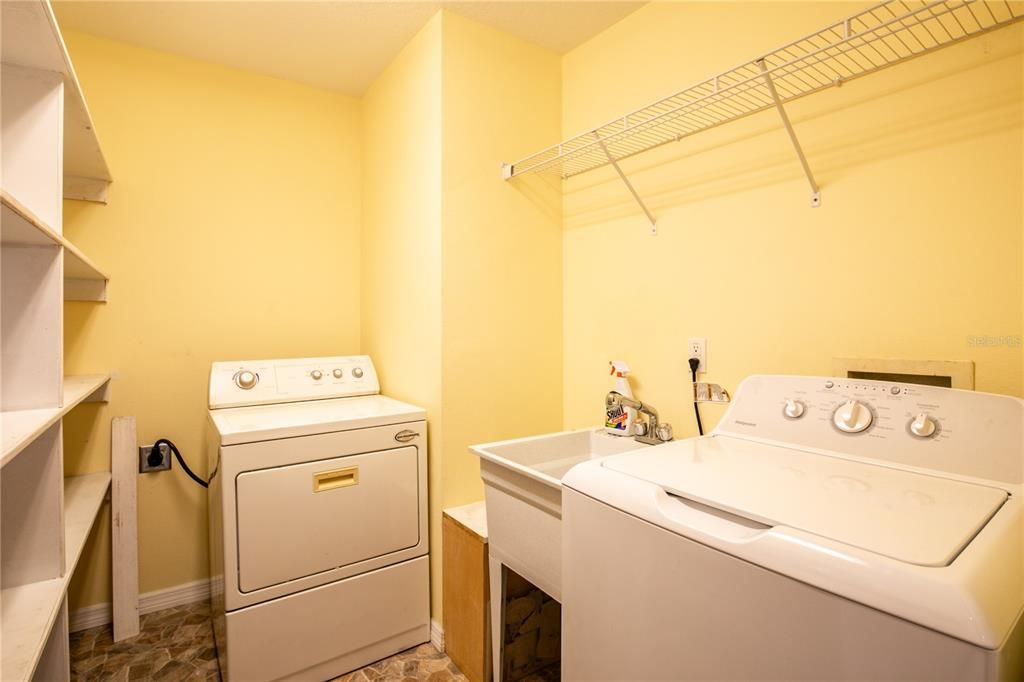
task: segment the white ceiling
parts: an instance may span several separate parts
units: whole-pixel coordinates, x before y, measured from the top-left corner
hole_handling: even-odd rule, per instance
[[[643,2],[577,0],[525,1],[435,1],[337,0],[332,2],[297,0],[248,1],[68,0],[53,2],[60,26],[120,41],[356,95],[362,94],[404,45],[441,6],[562,54],[567,52],[639,8]]]

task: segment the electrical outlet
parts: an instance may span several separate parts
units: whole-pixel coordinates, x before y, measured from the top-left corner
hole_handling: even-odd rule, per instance
[[[697,373],[707,373],[707,358],[706,354],[707,346],[705,338],[690,338],[687,343],[687,356],[685,360],[696,357],[699,361],[697,369]]]
[[[157,451],[153,453],[153,445],[140,446],[138,449],[139,455],[139,473],[149,473],[171,469],[171,452],[168,444],[162,443]],[[152,453],[153,457],[151,461],[150,457]]]

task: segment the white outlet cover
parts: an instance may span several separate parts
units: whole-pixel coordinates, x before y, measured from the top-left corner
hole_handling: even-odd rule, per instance
[[[687,361],[686,368],[689,369],[688,360],[692,357],[698,357],[699,361],[697,373],[707,373],[707,343],[705,338],[697,337],[692,337],[688,339],[686,349],[687,354],[683,361]]]

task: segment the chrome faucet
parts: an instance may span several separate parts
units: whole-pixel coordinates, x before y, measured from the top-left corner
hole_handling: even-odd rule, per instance
[[[673,438],[671,425],[667,423],[659,423],[658,411],[652,406],[625,396],[615,391],[610,391],[606,397],[606,407],[623,407],[633,409],[648,416],[648,423],[638,422],[640,427],[633,436],[636,441],[646,444],[654,445],[669,441]]]

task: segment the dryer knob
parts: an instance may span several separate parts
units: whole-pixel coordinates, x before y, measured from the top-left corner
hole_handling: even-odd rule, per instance
[[[363,369],[359,367],[355,367],[352,371],[352,375],[357,379],[363,378],[364,374],[364,373]]]
[[[339,368],[335,368],[332,373],[334,377],[334,378],[339,379],[343,377],[343,370]]]
[[[248,390],[253,388],[257,385],[259,378],[257,374],[248,370],[241,370],[234,375],[234,382],[239,389]]]
[[[319,381],[323,376],[322,370],[315,369],[310,372],[310,376],[315,380]]]

